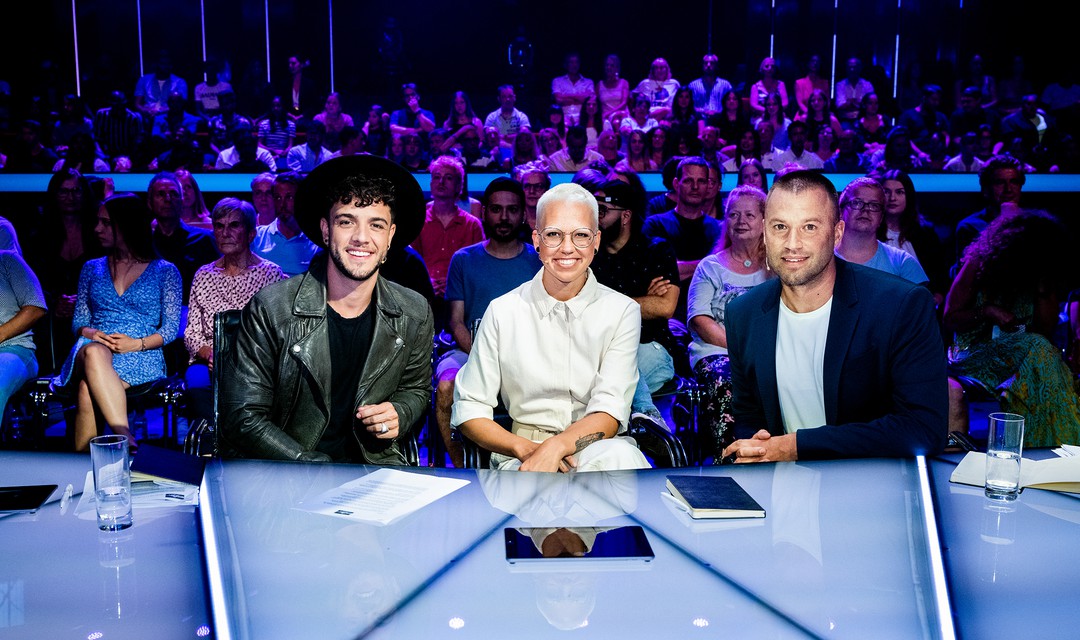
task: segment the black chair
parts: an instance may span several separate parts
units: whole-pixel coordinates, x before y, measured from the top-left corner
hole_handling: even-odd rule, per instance
[[[215,457],[220,455],[217,427],[219,412],[218,400],[220,383],[219,378],[219,369],[216,365],[211,372],[211,380],[213,404],[213,421],[201,420],[189,429],[184,445],[184,453],[199,456],[209,455]],[[215,313],[214,322],[213,359],[215,363],[223,362],[227,354],[231,352],[235,342],[235,336],[240,324],[241,310],[227,310]],[[204,441],[209,440],[208,446]]]

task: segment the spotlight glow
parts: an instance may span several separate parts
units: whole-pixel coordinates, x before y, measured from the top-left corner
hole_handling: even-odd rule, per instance
[[[709,621],[704,618],[697,618],[692,621],[692,624],[696,627],[701,628],[705,628],[709,626]]]

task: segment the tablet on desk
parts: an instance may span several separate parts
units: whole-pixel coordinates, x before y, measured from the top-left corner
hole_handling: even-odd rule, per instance
[[[573,571],[580,568],[648,563],[656,556],[641,526],[631,525],[616,527],[568,527],[504,529],[506,560],[513,565],[526,564],[560,565],[560,569]]]
[[[48,500],[59,485],[48,485],[14,486],[0,487],[0,513],[11,512],[35,512]]]

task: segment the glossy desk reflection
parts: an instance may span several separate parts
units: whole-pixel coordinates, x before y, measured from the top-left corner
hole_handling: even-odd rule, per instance
[[[35,514],[0,514],[0,638],[103,638],[148,638],[161,639],[208,637],[212,635],[200,564],[202,560],[193,507],[134,511],[134,527],[118,532],[98,531],[94,509],[76,517],[75,511],[90,463],[90,455],[30,452],[0,452],[0,484],[59,484],[50,502]],[[69,482],[76,491],[69,504],[61,510],[62,493]]]
[[[302,502],[373,470],[367,467],[216,460],[207,467],[201,515],[218,637],[414,638],[419,637],[547,637],[572,628],[585,637],[758,637],[861,637],[932,638],[949,635],[952,620],[937,588],[944,583],[929,560],[938,543],[924,523],[925,492],[916,460],[873,460],[741,467],[566,475],[438,470],[434,473],[470,479],[470,484],[414,514],[386,526],[365,525],[295,509]],[[506,564],[501,536],[503,527],[616,526],[642,524],[656,553],[656,560],[574,571],[542,563],[533,569]],[[766,520],[692,521],[661,497],[667,473],[732,474],[768,510]]]
[[[1076,638],[1080,633],[1080,618],[1077,614],[1076,600],[1080,587],[1080,495],[1025,488],[1015,502],[1004,503],[986,498],[982,487],[949,483],[949,478],[960,456],[948,456],[931,461],[931,469],[940,517],[944,555],[958,627],[966,638]],[[1024,451],[1024,458],[1037,459],[1053,455],[1045,450]]]

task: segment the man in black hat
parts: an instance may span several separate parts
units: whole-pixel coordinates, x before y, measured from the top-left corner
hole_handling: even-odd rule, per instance
[[[650,396],[675,376],[674,362],[671,353],[675,351],[676,344],[667,322],[673,316],[679,297],[678,263],[673,248],[665,239],[646,237],[642,232],[645,195],[643,191],[620,180],[613,180],[601,185],[594,194],[598,203],[601,238],[600,250],[593,261],[592,268],[598,282],[634,299],[640,305],[642,322],[638,356],[639,377],[631,406],[631,420],[648,420],[667,428],[665,421]]]
[[[221,370],[220,414],[224,453],[243,457],[383,464],[406,464],[397,439],[406,434],[426,409],[430,398],[433,319],[429,304],[421,295],[378,276],[396,235],[414,236],[423,218],[423,193],[414,178],[403,168],[385,159],[367,155],[335,158],[319,166],[299,185],[295,214],[305,234],[325,249],[302,275],[265,287],[244,308],[235,348]]]

